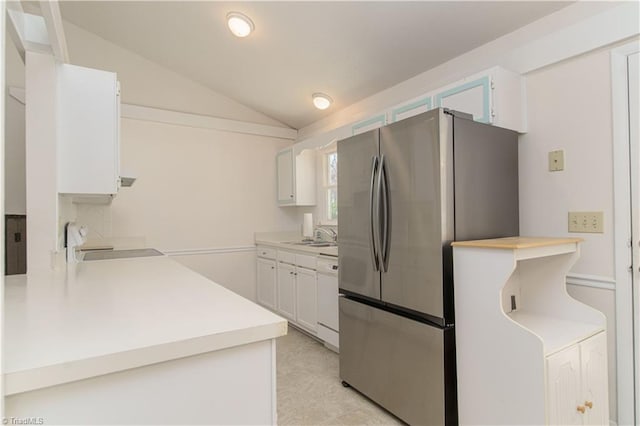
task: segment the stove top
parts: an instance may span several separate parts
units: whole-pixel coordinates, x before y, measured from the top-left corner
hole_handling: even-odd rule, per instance
[[[115,250],[105,250],[89,251],[84,253],[83,261],[107,260],[118,259],[142,257],[161,256],[164,254],[152,248],[145,248],[143,249]]]

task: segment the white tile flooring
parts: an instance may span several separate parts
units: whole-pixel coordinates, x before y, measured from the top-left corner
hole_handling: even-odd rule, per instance
[[[277,339],[277,387],[278,425],[399,425],[403,423],[352,389],[343,387],[339,378],[339,356],[326,348],[320,343],[290,326],[288,334]]]

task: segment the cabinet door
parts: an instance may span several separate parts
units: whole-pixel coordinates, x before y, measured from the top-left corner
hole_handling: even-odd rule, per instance
[[[584,341],[580,345],[581,356],[582,386],[582,398],[581,405],[586,407],[584,418],[584,424],[591,425],[602,425],[609,424],[608,396],[606,335],[603,331],[595,336]]]
[[[116,73],[65,64],[61,64],[58,70],[59,101],[58,106],[59,139],[58,172],[58,189],[59,193],[97,195],[116,194],[119,186],[119,94]]]
[[[297,306],[297,323],[313,333],[317,332],[317,277],[315,271],[299,267],[296,268]]]
[[[470,114],[472,114],[475,121],[486,123],[492,123],[491,107],[491,85],[489,76],[484,76],[475,80],[462,83],[444,90],[436,95],[436,107],[443,107]]]
[[[551,425],[582,425],[584,415],[578,409],[579,406],[583,406],[584,402],[581,393],[581,379],[580,350],[578,344],[563,350],[546,358],[547,370],[547,423]]]
[[[278,204],[292,204],[295,202],[294,195],[295,184],[294,179],[293,149],[288,149],[278,153],[276,158],[277,168],[277,198]]]
[[[279,262],[278,264],[277,277],[277,309],[280,314],[294,322],[296,319],[296,287],[295,266]]]
[[[260,304],[273,310],[276,310],[276,262],[273,260],[258,258],[257,261],[257,299]]]

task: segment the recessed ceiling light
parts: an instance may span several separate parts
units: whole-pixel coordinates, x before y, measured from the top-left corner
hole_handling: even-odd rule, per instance
[[[333,102],[331,98],[327,95],[322,93],[314,93],[312,96],[314,106],[320,110],[324,110],[328,108],[332,103]]]
[[[245,37],[249,35],[255,28],[253,23],[251,19],[245,15],[241,13],[237,12],[230,12],[226,15],[228,26],[232,33],[238,37]]]

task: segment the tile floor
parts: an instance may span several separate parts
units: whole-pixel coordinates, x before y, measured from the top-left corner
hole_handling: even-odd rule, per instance
[[[399,425],[403,423],[352,389],[343,387],[339,378],[339,356],[326,348],[320,343],[292,327],[289,327],[288,335],[277,339],[277,387],[278,425]]]

